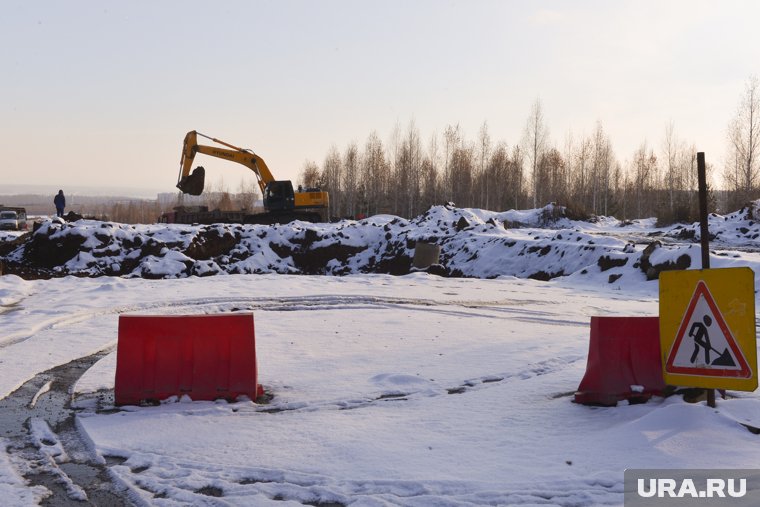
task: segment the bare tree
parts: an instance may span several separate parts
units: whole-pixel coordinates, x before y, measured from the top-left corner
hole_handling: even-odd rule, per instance
[[[485,201],[489,203],[487,209],[491,209],[497,211],[501,211],[509,206],[509,176],[510,162],[508,148],[505,142],[499,142],[491,151],[487,166],[484,174],[479,177],[491,183],[484,183]]]
[[[389,166],[386,159],[384,146],[377,133],[373,131],[369,136],[366,142],[361,162],[360,184],[364,190],[367,202],[362,211],[368,215],[376,214],[381,210],[387,210],[388,205],[387,198],[387,185],[390,179],[389,173]]]
[[[138,199],[129,199],[131,200],[106,204],[99,206],[99,210],[90,212],[92,214],[99,217],[104,220],[108,220],[120,223],[137,224],[147,224],[154,223],[161,213],[161,209],[157,201]]]
[[[566,188],[564,175],[565,169],[565,163],[561,154],[557,149],[552,148],[545,151],[542,155],[539,162],[535,178],[537,182],[536,186],[539,202],[543,204],[554,201],[555,202],[561,201],[566,202]]]
[[[358,148],[355,142],[351,142],[346,148],[343,159],[342,188],[344,193],[345,211],[346,216],[354,217],[356,214],[356,208],[359,186],[359,157]]]
[[[633,164],[633,183],[636,202],[637,218],[644,218],[645,214],[654,212],[653,194],[656,187],[657,179],[657,159],[653,151],[649,149],[646,142],[643,142],[639,149],[635,152]]]
[[[239,209],[252,210],[254,207],[259,195],[259,188],[256,182],[250,178],[245,179],[241,179],[239,186],[238,192],[234,197],[234,201],[233,205],[234,209]]]
[[[454,150],[451,161],[450,166],[452,194],[454,201],[459,207],[467,207],[471,206],[470,197],[472,194],[473,174],[475,166],[473,148],[463,146]]]
[[[328,217],[337,217],[341,215],[342,197],[341,181],[342,171],[342,160],[337,148],[333,145],[330,149],[323,165],[322,178],[324,189],[329,192],[330,198],[328,212]]]
[[[690,211],[690,218],[698,216],[699,208],[697,193],[698,189],[697,156],[697,150],[696,145],[686,146],[684,142],[680,156],[681,161],[680,163],[683,168],[684,174],[684,188],[686,195],[687,206]],[[711,181],[711,174],[713,170],[713,165],[708,163],[706,169],[708,181]]]
[[[510,181],[514,182],[512,186],[511,185],[512,193],[511,198],[513,202],[512,207],[515,209],[519,209],[527,203],[527,198],[525,195],[524,158],[524,154],[519,145],[515,145],[512,151],[512,155],[510,163]]]
[[[445,128],[443,136],[444,142],[444,146],[443,183],[442,181],[444,198],[448,201],[455,201],[452,164],[454,153],[462,146],[462,134],[459,124],[455,126],[449,125]]]
[[[396,153],[397,157],[395,165],[395,180],[399,185],[398,191],[400,199],[399,207],[402,214],[406,216],[413,216],[422,211],[418,203],[422,183],[421,176],[422,151],[419,132],[414,122],[411,120],[406,134],[402,140],[400,148]]]
[[[582,204],[582,208],[586,210],[592,210],[593,208],[590,196],[590,183],[591,178],[590,173],[592,146],[591,139],[584,137],[576,149],[574,162],[576,166],[575,170],[574,185],[574,191],[575,199]]]
[[[399,188],[400,182],[397,181],[398,173],[397,163],[401,158],[402,141],[401,140],[401,129],[400,124],[396,122],[390,136],[388,143],[388,149],[389,151],[388,158],[390,166],[389,177],[393,182],[396,188],[389,195],[389,204],[394,214],[399,214],[400,204],[399,200],[400,196]]]
[[[316,188],[322,186],[320,172],[316,163],[312,161],[306,161],[301,172],[299,179],[302,185],[307,188]]]
[[[489,174],[487,170],[491,153],[491,138],[488,129],[487,122],[484,121],[479,132],[477,157],[478,165],[476,177],[477,183],[472,201],[474,206],[490,209],[489,193],[488,190],[492,182],[490,181]]]
[[[674,124],[671,120],[666,126],[665,135],[662,146],[664,169],[665,184],[668,195],[668,205],[671,214],[674,214],[676,202],[676,195],[681,186],[681,176],[678,164],[678,150],[677,141],[674,131]]]
[[[548,128],[545,124],[543,110],[541,104],[540,99],[536,99],[531,109],[526,125],[522,143],[524,152],[528,159],[531,171],[533,202],[533,208],[538,207],[539,191],[539,166],[542,156],[546,150],[548,139]]]
[[[601,122],[598,122],[592,140],[592,209],[595,214],[607,215],[610,196],[610,177],[614,162],[610,140],[604,131]]]
[[[216,205],[216,208],[223,211],[230,211],[235,209],[235,205],[233,203],[232,196],[228,191],[224,191],[220,195]]]
[[[673,123],[671,121],[666,127],[664,139],[662,145],[662,165],[663,175],[662,188],[664,205],[658,207],[657,212],[658,224],[667,225],[674,222],[696,221],[698,212],[695,194],[697,189],[696,150],[695,146],[690,147],[676,136]]]
[[[427,163],[423,165],[423,180],[425,185],[425,191],[422,193],[426,196],[425,200],[428,206],[440,203],[443,194],[442,185],[443,185],[440,170],[441,163],[439,149],[438,136],[435,131],[431,136],[428,145],[428,150],[426,159]]]
[[[736,204],[742,204],[748,200],[752,199],[758,188],[758,176],[760,161],[760,84],[757,77],[753,76],[748,80],[744,94],[739,105],[735,116],[729,125],[728,134],[729,147],[728,164],[724,176],[729,189],[734,191],[737,200]]]
[[[431,157],[427,156],[423,158],[420,167],[420,175],[422,183],[419,200],[419,210],[422,211],[437,203],[437,197],[438,177],[436,168]]]

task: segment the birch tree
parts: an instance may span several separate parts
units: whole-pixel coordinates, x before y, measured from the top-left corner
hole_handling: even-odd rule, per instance
[[[753,76],[748,81],[736,113],[729,126],[728,132],[729,152],[727,159],[728,165],[724,174],[727,185],[735,194],[734,204],[741,205],[755,196],[758,188],[758,174],[760,162],[760,85],[757,77]]]
[[[345,206],[344,211],[344,215],[354,217],[357,212],[356,208],[357,204],[359,189],[359,155],[358,148],[355,142],[351,142],[347,147],[344,153],[343,160],[342,183],[342,189],[345,195],[344,200]]]
[[[300,175],[299,180],[304,187],[309,188],[316,188],[321,186],[321,177],[319,169],[316,163],[312,161],[306,161]]]
[[[538,98],[534,103],[527,121],[523,138],[523,150],[530,166],[532,184],[533,206],[534,208],[538,207],[539,181],[539,164],[548,144],[548,129],[545,123],[541,102]]]
[[[455,193],[453,174],[453,165],[452,161],[454,157],[455,152],[460,149],[462,142],[462,136],[460,127],[458,124],[455,126],[449,125],[445,128],[443,136],[443,146],[444,156],[442,189],[445,201],[455,201],[454,193]]]
[[[657,158],[653,151],[649,149],[645,141],[636,152],[634,156],[633,167],[633,180],[636,203],[636,218],[642,218],[653,211],[652,195],[655,188],[657,176],[656,172],[657,168]]]
[[[478,162],[477,179],[478,184],[475,189],[475,195],[473,195],[472,204],[486,209],[490,209],[489,190],[491,183],[487,169],[491,152],[491,138],[488,129],[487,122],[484,122],[479,130],[477,161]]]
[[[342,169],[342,164],[341,157],[336,147],[333,145],[327,155],[323,164],[322,179],[324,190],[328,191],[330,198],[328,210],[329,212],[329,217],[339,217],[341,213],[342,199],[341,183]]]
[[[366,207],[363,211],[369,215],[377,214],[381,208],[383,209],[387,208],[387,183],[391,180],[388,174],[389,168],[386,159],[384,146],[377,133],[373,131],[369,136],[365,144],[364,151],[361,163],[361,174],[360,178],[361,184],[364,188],[367,199],[367,203]]]

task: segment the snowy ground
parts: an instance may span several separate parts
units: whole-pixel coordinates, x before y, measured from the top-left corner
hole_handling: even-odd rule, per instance
[[[0,396],[4,397],[41,371],[116,346],[119,313],[188,314],[254,311],[260,381],[275,397],[268,405],[182,401],[116,411],[96,411],[88,393],[113,388],[115,352],[108,353],[76,383],[79,429],[134,503],[146,505],[413,505],[418,506],[525,505],[623,505],[623,471],[627,468],[757,468],[758,438],[734,420],[760,416],[757,394],[738,394],[738,398],[721,401],[717,410],[674,397],[612,408],[590,408],[570,402],[583,374],[588,344],[588,322],[591,315],[657,315],[657,282],[644,282],[625,291],[566,281],[447,279],[421,273],[405,276],[365,275],[338,277],[246,275],[168,280],[63,278],[44,281],[24,281],[12,275],[0,278],[3,326],[0,341]],[[40,486],[30,488],[19,475],[19,459],[11,449],[0,455],[0,493],[9,505],[34,505],[47,491]],[[37,425],[32,432],[40,440],[57,441],[46,425]]]
[[[739,422],[760,426],[759,394],[733,392],[714,409],[676,397],[608,408],[582,406],[570,402],[585,370],[591,315],[650,316],[658,313],[658,286],[641,265],[664,266],[687,256],[692,268],[699,266],[699,248],[691,242],[696,226],[655,229],[651,220],[626,223],[604,218],[592,223],[561,220],[544,229],[538,222],[539,210],[500,213],[439,207],[419,221],[394,221],[387,217],[355,223],[220,231],[217,237],[236,236],[229,253],[204,262],[151,243],[160,240],[191,252],[201,228],[45,223],[42,231],[50,240],[76,235],[91,253],[66,262],[66,269],[90,269],[84,259],[108,259],[122,265],[130,259],[121,249],[136,244],[135,268],[122,277],[22,279],[14,275],[0,276],[0,495],[5,506],[37,505],[53,492],[58,500],[88,497],[94,505],[115,505],[92,496],[97,487],[80,487],[80,463],[92,463],[93,485],[109,482],[110,491],[136,505],[354,506],[623,505],[623,472],[627,468],[759,468],[758,437]],[[260,382],[273,397],[268,404],[170,400],[157,407],[112,407],[119,314],[197,314],[253,311],[255,323]],[[364,270],[375,254],[411,255],[409,241],[439,238],[445,270],[475,278],[447,278],[421,273],[398,276],[356,273],[343,277],[281,274],[300,269],[292,258],[278,254],[285,245],[301,245],[310,234],[312,246],[336,237],[343,248],[382,236],[395,247],[372,246],[327,268]],[[760,222],[744,211],[711,218],[712,267],[749,266],[760,274]],[[237,262],[248,254],[248,263],[271,274],[229,274],[224,259]],[[566,274],[546,283],[524,278],[537,271]],[[218,276],[186,276],[199,266],[211,266]],[[59,407],[73,396],[75,417]],[[141,271],[166,278],[153,280],[136,277]],[[261,234],[282,237],[256,243]],[[10,256],[36,255],[19,249]],[[645,251],[655,238],[662,243]]]

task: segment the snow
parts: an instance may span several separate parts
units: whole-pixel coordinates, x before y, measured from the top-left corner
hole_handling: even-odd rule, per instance
[[[109,472],[145,505],[187,505],[188,504],[287,506],[330,502],[354,506],[623,505],[623,472],[627,468],[756,468],[758,438],[741,424],[760,424],[760,402],[757,393],[732,393],[714,409],[678,397],[655,398],[644,404],[589,407],[570,402],[587,366],[589,320],[592,315],[650,316],[658,313],[658,284],[638,268],[649,233],[662,242],[649,258],[652,265],[674,262],[684,253],[699,267],[699,247],[677,238],[677,228],[655,229],[653,220],[622,224],[610,217],[591,223],[562,219],[548,228],[541,223],[540,210],[494,213],[481,210],[436,209],[424,229],[392,216],[321,226],[344,234],[345,245],[356,246],[384,237],[383,227],[395,222],[391,234],[420,241],[434,235],[439,223],[450,224],[465,216],[470,226],[457,236],[441,225],[445,263],[471,278],[447,278],[419,272],[401,276],[361,273],[364,260],[350,257],[348,277],[290,275],[299,268],[241,229],[242,241],[257,251],[245,259],[251,270],[266,265],[278,266],[265,274],[228,274],[218,259],[205,259],[207,271],[222,276],[187,276],[187,264],[200,265],[183,251],[166,246],[140,258],[140,272],[162,277],[67,277],[27,281],[10,274],[0,277],[0,399],[8,396],[31,377],[77,358],[108,351],[72,388],[78,428],[100,461],[119,456]],[[192,401],[187,396],[164,401],[160,406],[100,411],[93,395],[114,389],[118,315],[254,312],[259,381],[273,397],[269,403]],[[714,219],[713,267],[752,266],[758,274],[758,242],[751,237],[760,225],[740,213]],[[35,505],[45,488],[24,483],[8,445],[0,445],[0,493],[7,505]],[[189,243],[200,226],[113,226],[106,229],[130,241],[149,230],[165,244]],[[106,228],[85,221],[69,226],[92,248],[66,268],[87,268],[101,244],[92,239]],[[32,437],[53,459],[66,459],[55,432],[42,420],[31,420]],[[304,238],[304,231],[317,226],[298,223],[266,230],[267,238]],[[524,278],[537,271],[566,274],[546,282]],[[117,264],[129,263],[127,249],[109,260]],[[508,221],[525,225],[518,230],[491,225]],[[603,256],[626,263],[610,267],[598,260]],[[215,490],[221,497],[213,498],[203,491]]]
[[[11,463],[10,457],[4,452],[0,452],[0,495],[8,505],[36,505],[36,499],[43,495],[43,488],[39,486],[31,488],[27,485],[19,473]],[[7,446],[5,439],[0,439],[0,448],[5,449]]]
[[[538,210],[495,212],[446,206],[436,206],[412,221],[384,215],[357,221],[346,220],[331,224],[313,224],[301,222],[272,226],[221,224],[202,226],[180,225],[128,225],[87,220],[68,223],[58,220],[42,221],[38,231],[6,255],[7,261],[46,270],[54,276],[114,276],[173,279],[194,276],[271,273],[288,274],[312,274],[409,273],[416,242],[435,243],[441,247],[441,269],[446,275],[485,278],[508,276],[546,280],[562,276],[576,277],[598,285],[604,283],[628,289],[656,277],[657,273],[668,266],[696,267],[701,261],[697,224],[655,228],[652,219],[622,222],[610,217],[596,217],[594,221],[573,221],[563,216],[563,209],[551,205]],[[710,217],[714,239],[713,268],[740,265],[757,266],[757,259],[740,255],[740,251],[755,249],[760,232],[760,223],[753,218],[754,210]]]

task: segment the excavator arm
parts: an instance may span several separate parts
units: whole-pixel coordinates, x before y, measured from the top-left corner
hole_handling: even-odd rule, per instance
[[[267,185],[275,180],[265,161],[250,150],[237,147],[225,142],[191,130],[185,137],[180,164],[180,173],[177,186],[182,192],[194,195],[200,195],[203,191],[205,176],[205,170],[199,166],[191,174],[191,168],[196,154],[199,153],[239,163],[247,167],[254,172],[263,195]],[[226,147],[223,148],[198,144],[198,135]]]

